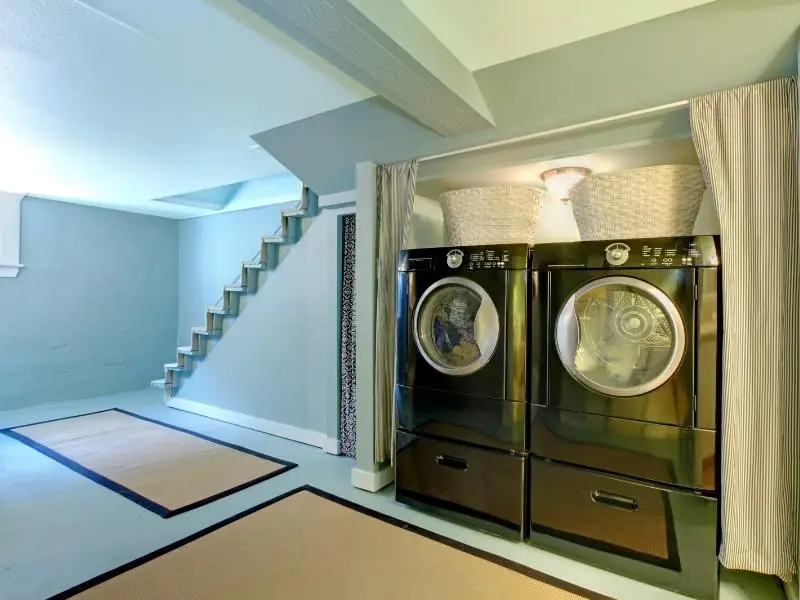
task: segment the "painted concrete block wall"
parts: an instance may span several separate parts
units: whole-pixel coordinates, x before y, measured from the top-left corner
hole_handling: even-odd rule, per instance
[[[90,397],[144,388],[163,373],[163,363],[173,357],[178,298],[178,224],[174,220],[32,198],[22,200],[21,260],[25,266],[17,278],[0,279],[0,364],[0,410]]]
[[[413,210],[406,239],[405,247],[410,249],[436,247],[444,245],[444,225],[441,204],[437,201],[421,196],[416,196]]]
[[[223,287],[240,275],[240,261],[250,260],[258,252],[262,235],[271,235],[280,224],[280,210],[294,206],[298,199],[285,203],[239,211],[182,220],[179,224],[179,293],[177,345],[189,345],[191,336],[191,328],[205,326],[205,316],[207,307],[215,304],[221,296]]]
[[[339,216],[354,212],[353,205],[341,208],[323,210],[255,296],[249,298],[246,308],[179,391],[180,398],[332,437],[337,436],[335,413],[338,409],[339,304]],[[321,206],[354,201],[353,191],[320,198]]]

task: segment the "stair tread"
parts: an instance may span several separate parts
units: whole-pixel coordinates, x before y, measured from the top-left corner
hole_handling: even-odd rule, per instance
[[[162,378],[162,379],[151,380],[151,387],[160,388],[165,388],[166,384],[166,379]]]
[[[243,286],[239,285],[240,286],[231,285],[223,287],[224,291],[235,292],[246,292],[247,288]]]
[[[182,366],[177,363],[168,363],[164,365],[165,370],[179,371],[186,370],[186,367]]]
[[[287,243],[288,239],[287,236],[280,234],[282,235],[264,236],[262,237],[262,241],[267,243],[280,244]]]
[[[207,312],[215,314],[227,315],[231,312],[227,309],[220,307],[208,307]]]
[[[179,354],[190,355],[194,355],[199,354],[199,351],[198,351],[194,349],[190,346],[183,346],[177,348],[177,353]]]
[[[267,269],[268,267],[267,263],[248,261],[243,261],[242,264],[244,268],[253,269]]]
[[[214,331],[210,331],[205,328],[201,327],[194,327],[196,328],[192,328],[192,332],[197,334],[200,335],[215,335]]]
[[[305,216],[306,210],[302,208],[298,208],[296,209],[286,209],[281,212],[282,216],[288,217],[297,216]]]

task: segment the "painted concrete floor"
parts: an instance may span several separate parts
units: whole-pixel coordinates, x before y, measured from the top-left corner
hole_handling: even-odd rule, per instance
[[[391,487],[373,495],[350,486],[351,459],[327,455],[319,449],[165,407],[159,390],[144,391],[66,403],[38,406],[20,410],[0,412],[0,428],[118,407],[298,463],[299,468],[213,503],[166,520],[79,475],[30,448],[5,436],[0,436],[0,600],[40,600],[168,544],[277,495],[308,483],[347,499],[446,536],[524,564],[545,573],[620,600],[679,600],[682,596],[591,567],[554,554],[471,530],[400,505],[393,500]],[[720,600],[783,600],[782,589],[775,579],[736,572],[723,572]]]

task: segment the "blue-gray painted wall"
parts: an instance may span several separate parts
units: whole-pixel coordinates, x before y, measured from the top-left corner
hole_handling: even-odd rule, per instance
[[[320,205],[325,207],[256,295],[248,299],[246,307],[179,391],[180,398],[295,428],[334,439],[338,437],[339,317],[340,276],[339,271],[339,217],[353,212],[354,193],[349,191],[320,198]]]
[[[179,222],[179,287],[177,345],[190,345],[191,327],[204,327],[207,307],[215,304],[221,296],[223,287],[231,283],[240,273],[241,261],[250,260],[259,250],[262,236],[273,234],[280,223],[280,210],[294,207],[295,201],[252,209],[188,219]]]
[[[175,220],[25,197],[21,211],[21,261],[25,266],[17,278],[0,278],[0,410],[89,397],[145,388],[152,379],[163,377],[163,363],[174,357],[178,298],[178,224]]]

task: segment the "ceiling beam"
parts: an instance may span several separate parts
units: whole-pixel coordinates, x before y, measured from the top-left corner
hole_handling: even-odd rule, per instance
[[[800,3],[795,0],[717,0],[702,6],[586,39],[477,71],[475,76],[497,123],[495,128],[454,137],[440,137],[375,97],[253,135],[252,139],[320,195],[354,188],[354,164],[364,161],[383,163],[449,153],[518,137],[557,131],[575,125],[648,109],[717,91],[797,73],[797,32],[800,21]],[[625,121],[613,126],[535,139],[531,145],[541,148],[530,156],[544,157],[569,156],[635,140],[603,140],[610,130],[627,125]],[[644,136],[659,140],[687,132],[688,120],[681,112],[662,124],[640,131]],[[598,133],[579,143],[580,133]],[[459,157],[436,163],[453,165]],[[433,165],[422,164],[419,177]]]
[[[447,136],[464,134],[494,127],[494,120],[473,75],[425,26],[400,0],[238,0],[244,5],[357,81],[440,135]]]

